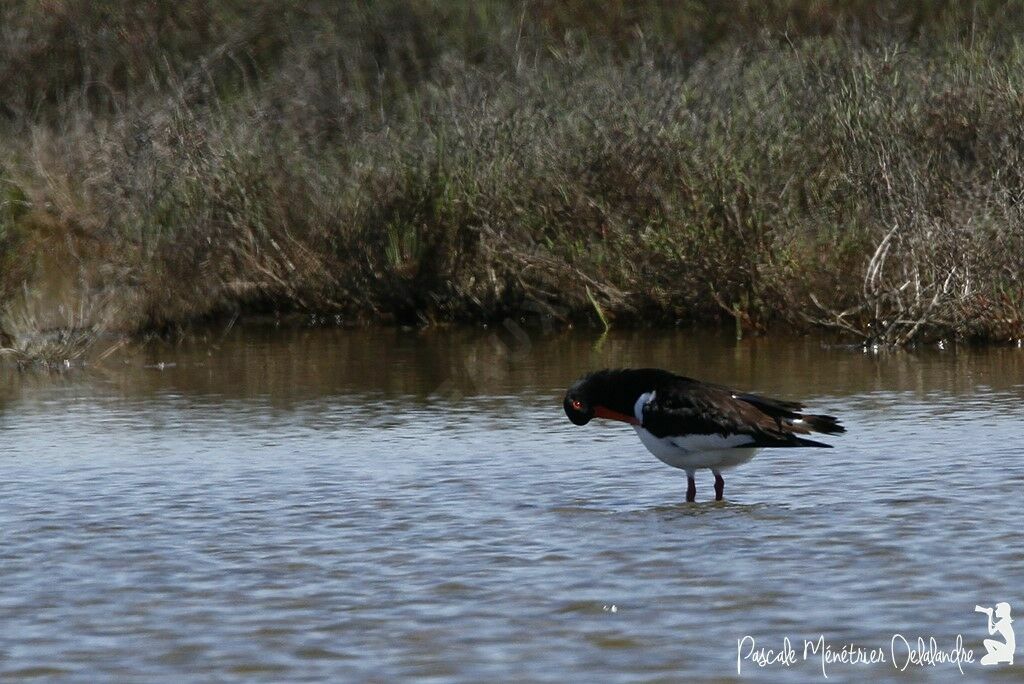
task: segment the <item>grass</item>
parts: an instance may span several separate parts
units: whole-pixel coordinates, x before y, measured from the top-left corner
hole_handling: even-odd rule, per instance
[[[1024,21],[1015,3],[893,2],[643,3],[530,2],[526,3],[360,2],[328,10],[294,2],[153,2],[126,10],[120,3],[12,2],[0,9],[0,131],[0,325],[10,349],[74,330],[131,334],[178,329],[200,320],[254,313],[313,312],[359,321],[424,324],[531,317],[597,326],[729,322],[742,332],[787,327],[839,329],[869,343],[906,344],[937,337],[999,341],[1024,337],[1024,230],[1020,214],[1024,129],[1024,46],[1012,36]]]

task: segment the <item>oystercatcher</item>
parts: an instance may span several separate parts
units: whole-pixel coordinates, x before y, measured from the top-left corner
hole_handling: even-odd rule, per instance
[[[757,449],[767,447],[832,447],[800,436],[814,432],[833,434],[846,432],[835,416],[802,414],[803,404],[739,392],[720,385],[706,383],[659,369],[599,370],[580,379],[567,390],[563,407],[571,422],[582,427],[595,417],[620,421],[632,425],[646,448],[665,464],[685,470],[688,478],[687,501],[692,503],[696,498],[695,470],[708,467],[715,476],[716,500],[722,500],[725,485],[720,470],[745,463],[753,458]]]

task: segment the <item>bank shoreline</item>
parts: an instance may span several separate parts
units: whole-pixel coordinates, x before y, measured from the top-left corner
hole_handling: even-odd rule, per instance
[[[19,66],[0,72],[0,325],[22,349],[52,332],[73,349],[90,331],[141,336],[189,328],[198,321],[267,312],[322,312],[345,320],[425,325],[538,317],[557,324],[629,326],[726,323],[748,335],[781,328],[840,331],[864,343],[899,347],[937,340],[1011,341],[1024,338],[1024,47],[1024,5],[1000,1],[917,3],[825,3],[803,0],[774,3],[611,3],[601,12],[563,3],[462,3],[382,0],[307,8],[304,3],[219,3],[214,16],[158,0],[153,14],[72,2],[51,13],[23,0],[0,7],[0,26],[14,27],[0,43],[0,62]]]

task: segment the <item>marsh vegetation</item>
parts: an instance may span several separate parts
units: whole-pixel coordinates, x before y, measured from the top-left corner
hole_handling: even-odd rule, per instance
[[[198,321],[254,314],[314,313],[344,320],[424,324],[531,316],[577,325],[606,315],[616,326],[723,322],[751,332],[778,326],[839,329],[861,340],[899,344],[948,337],[1001,341],[1024,337],[1024,158],[1024,10],[1010,2],[690,2],[365,2],[330,4],[261,1],[112,3],[15,0],[0,7],[0,329],[0,346],[29,355],[42,338],[175,330]]]

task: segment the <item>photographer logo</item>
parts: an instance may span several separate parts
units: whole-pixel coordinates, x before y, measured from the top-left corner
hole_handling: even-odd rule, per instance
[[[751,634],[737,640],[736,659],[737,674],[742,676],[744,664],[758,668],[775,667],[788,668],[814,662],[824,678],[828,678],[831,670],[839,666],[873,666],[883,663],[901,672],[909,669],[953,667],[965,675],[965,668],[975,664],[983,666],[1013,665],[1016,644],[1010,603],[1000,602],[993,607],[975,606],[975,612],[986,614],[988,635],[994,638],[983,639],[985,654],[976,660],[975,651],[965,646],[962,634],[957,634],[954,641],[942,645],[935,636],[907,637],[899,633],[893,634],[887,647],[879,645],[868,646],[852,643],[832,644],[823,635],[795,642],[786,636],[781,642],[771,646],[760,645]]]
[[[1015,635],[1012,625],[1010,604],[1001,601],[994,608],[988,607],[976,606],[974,611],[987,614],[989,635],[997,635],[1003,639],[984,639],[983,644],[988,653],[979,660],[982,665],[989,666],[999,664],[1013,664],[1015,648]]]

